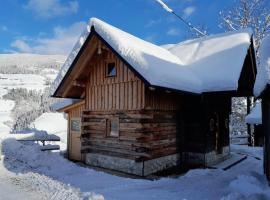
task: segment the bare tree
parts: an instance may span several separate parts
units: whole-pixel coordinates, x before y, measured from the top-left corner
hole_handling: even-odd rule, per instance
[[[220,12],[221,21],[219,26],[226,31],[237,30],[245,28],[252,28],[254,33],[254,37],[256,50],[257,53],[261,45],[262,40],[266,35],[270,33],[270,9],[269,0],[237,0],[232,8]]]

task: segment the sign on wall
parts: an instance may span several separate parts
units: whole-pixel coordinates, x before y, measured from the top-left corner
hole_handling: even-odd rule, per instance
[[[80,120],[71,120],[71,131],[80,132],[81,130]]]

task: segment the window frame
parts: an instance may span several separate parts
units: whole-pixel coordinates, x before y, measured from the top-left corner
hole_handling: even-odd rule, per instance
[[[106,136],[110,138],[114,138],[119,139],[120,137],[120,128],[119,117],[112,117],[107,119],[106,120]],[[117,135],[112,134],[112,124],[115,123],[116,123],[118,130],[116,131],[117,133]]]

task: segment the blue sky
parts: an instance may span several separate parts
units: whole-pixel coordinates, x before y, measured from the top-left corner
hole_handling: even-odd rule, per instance
[[[186,26],[178,20],[172,15],[166,12],[153,0],[74,0],[70,1],[64,0],[9,0],[1,2],[0,11],[1,15],[0,20],[0,53],[12,53],[16,52],[46,54],[68,54],[78,37],[87,21],[91,17],[97,17],[109,23],[141,38],[157,44],[175,43],[187,39],[188,35]],[[195,25],[205,25],[209,28],[209,33],[217,33],[223,31],[218,27],[219,21],[218,11],[230,8],[233,4],[235,0],[164,0],[175,12],[182,16]]]

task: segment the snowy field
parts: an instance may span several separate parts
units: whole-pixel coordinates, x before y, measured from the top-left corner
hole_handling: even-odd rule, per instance
[[[191,170],[183,176],[162,178],[157,180],[135,179],[120,177],[80,166],[63,158],[58,152],[41,152],[38,144],[17,142],[9,133],[12,119],[10,115],[15,103],[10,100],[5,100],[1,97],[7,93],[7,89],[16,88],[23,88],[39,90],[45,87],[45,77],[37,74],[0,74],[0,136],[2,151],[0,166],[0,199],[11,200],[15,199],[30,200],[49,199],[62,200],[85,199],[101,200],[105,199],[112,200],[136,200],[140,199],[151,200],[234,200],[263,200],[270,199],[270,191],[262,171],[262,148],[252,148],[245,146],[232,146],[232,151],[248,155],[248,158],[239,164],[226,171],[211,169],[203,169]],[[35,129],[58,135],[61,139],[60,145],[62,150],[66,148],[66,136],[67,122],[63,115],[58,113],[45,113],[35,120],[30,126]],[[54,76],[50,69],[45,69],[44,74],[45,72]]]

